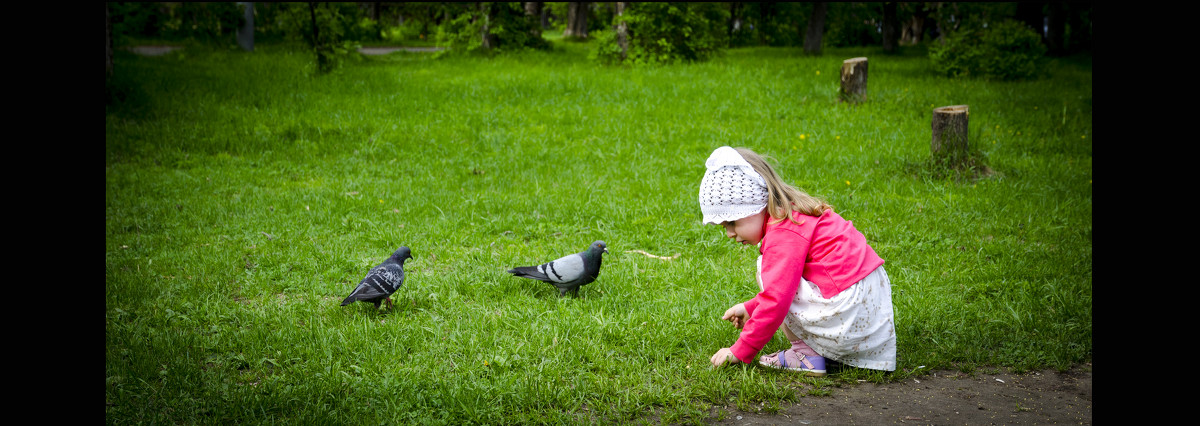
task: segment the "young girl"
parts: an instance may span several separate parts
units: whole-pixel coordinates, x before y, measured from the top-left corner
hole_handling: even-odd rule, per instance
[[[727,236],[742,244],[759,244],[757,281],[762,291],[748,301],[731,306],[722,317],[742,329],[738,340],[731,346],[719,350],[709,359],[714,366],[751,361],[781,327],[791,344],[789,349],[758,358],[761,365],[819,376],[825,375],[825,358],[856,367],[895,371],[896,346],[890,282],[882,265],[884,261],[867,243],[865,237],[826,203],[784,183],[762,157],[747,149],[724,146],[715,150],[706,161],[707,170],[701,183],[699,197],[704,223],[723,225]]]

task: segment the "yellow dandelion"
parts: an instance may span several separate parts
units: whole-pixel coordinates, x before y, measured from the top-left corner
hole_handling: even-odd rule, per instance
[[[835,136],[835,140],[840,140],[840,136]]]
[[[818,69],[816,72],[816,75],[820,75],[820,71]]]
[[[851,185],[851,182],[847,180],[846,179],[845,183],[847,186]]]
[[[806,135],[805,134],[801,134],[800,133],[799,138],[802,140],[806,138]]]

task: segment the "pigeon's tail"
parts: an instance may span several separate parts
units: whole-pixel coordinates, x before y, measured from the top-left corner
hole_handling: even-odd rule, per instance
[[[357,299],[353,294],[352,294],[342,301],[341,306],[346,306],[358,300]]]
[[[546,274],[538,270],[538,268],[534,266],[527,266],[525,267],[516,267],[507,271],[515,276],[519,277],[545,281],[550,279]]]

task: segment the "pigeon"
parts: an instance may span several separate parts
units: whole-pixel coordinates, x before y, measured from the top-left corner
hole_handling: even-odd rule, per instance
[[[340,306],[346,306],[356,301],[371,302],[378,309],[381,303],[386,300],[390,309],[392,304],[389,296],[402,286],[404,279],[403,265],[406,260],[412,258],[410,247],[402,246],[393,253],[387,260],[371,269],[350,295],[343,300]]]
[[[547,263],[535,266],[516,267],[507,271],[515,276],[542,281],[555,286],[559,291],[559,297],[563,297],[569,290],[577,298],[579,287],[593,282],[599,275],[603,253],[607,253],[606,244],[602,241],[595,241],[584,252],[568,255]]]

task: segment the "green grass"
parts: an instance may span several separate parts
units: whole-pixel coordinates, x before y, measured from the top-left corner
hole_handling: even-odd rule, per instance
[[[283,46],[258,45],[255,53],[192,46],[160,58],[119,53],[106,118],[106,423],[521,423],[700,422],[729,408],[774,411],[784,402],[827,394],[842,382],[899,380],[939,368],[1069,368],[1092,357],[1092,78],[1090,60],[1051,60],[1048,77],[1027,83],[937,79],[923,54],[888,56],[871,49],[828,49],[822,57],[805,57],[795,48],[735,49],[709,63],[644,69],[604,68],[586,62],[587,44],[555,42],[557,50],[481,59],[400,52],[346,63],[332,75],[315,76],[312,55]],[[900,368],[892,374],[850,369],[816,380],[750,366],[714,370],[706,366],[711,353],[734,342],[738,332],[718,317],[728,306],[754,296],[754,248],[735,246],[716,226],[701,226],[696,194],[706,156],[719,145],[745,146],[772,157],[785,179],[829,201],[859,228],[887,262],[896,310]],[[970,104],[970,141],[997,174],[983,180],[957,180],[925,172],[933,107]],[[579,251],[598,238],[610,247],[600,278],[573,298],[560,299],[552,286],[508,276],[504,270]],[[402,244],[414,248],[405,285],[391,311],[339,304],[367,270]],[[838,69],[843,58],[870,56],[869,103],[855,107],[837,103]],[[670,262],[624,251],[680,256]],[[779,334],[764,350],[777,351],[787,345]]]

